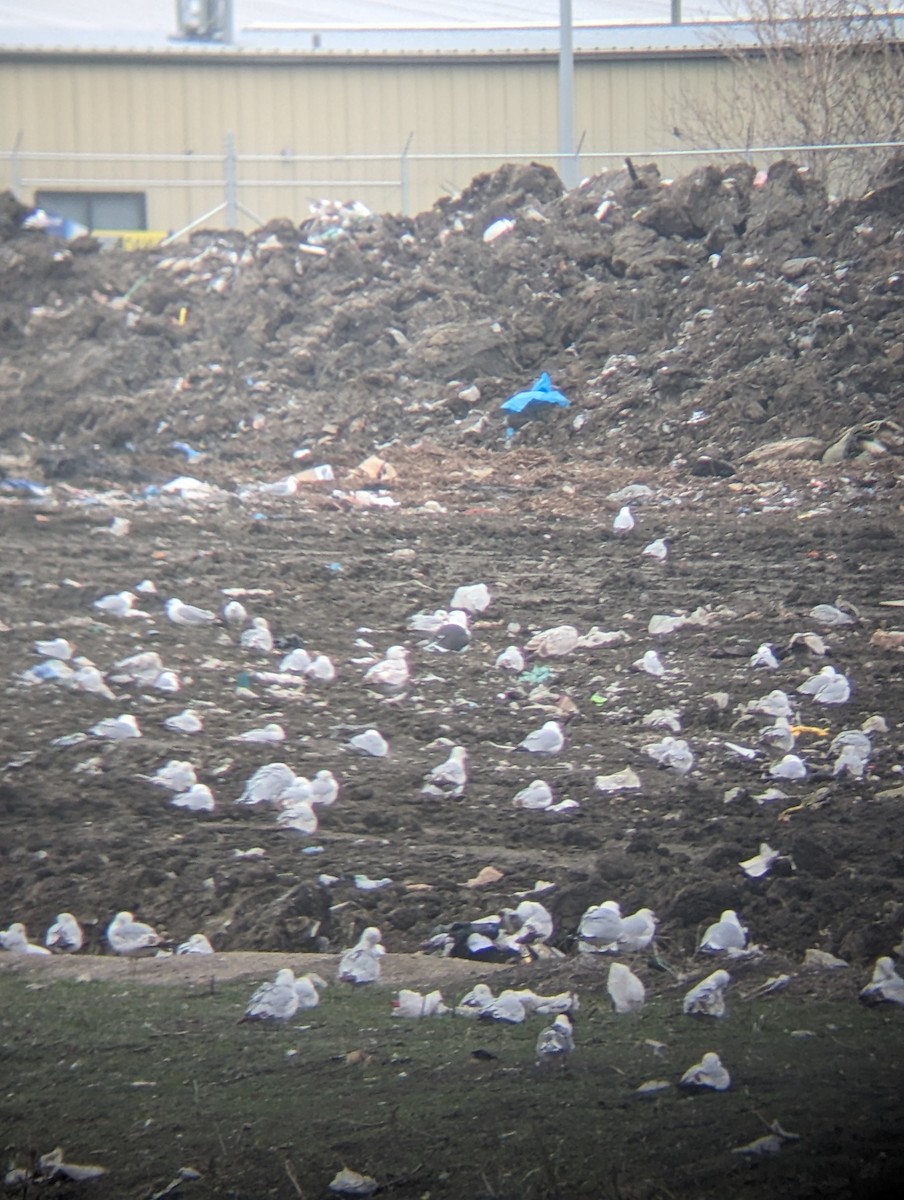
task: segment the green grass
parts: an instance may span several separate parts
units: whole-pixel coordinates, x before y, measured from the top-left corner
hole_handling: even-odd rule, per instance
[[[454,1017],[405,1022],[391,1018],[388,990],[328,988],[320,1006],[283,1029],[237,1024],[251,990],[247,981],[188,991],[180,987],[64,982],[35,986],[11,975],[0,975],[0,1135],[6,1165],[25,1165],[28,1153],[63,1145],[68,1160],[109,1167],[108,1177],[69,1191],[98,1197],[151,1197],[187,1165],[203,1177],[180,1188],[180,1196],[321,1198],[342,1165],[373,1175],[388,1195],[401,1198],[511,1197],[520,1200],[761,1196],[879,1196],[901,1168],[902,1114],[898,1096],[904,1013],[861,1009],[856,1002],[783,995],[748,1004],[735,1002],[726,1021],[702,1023],[682,1016],[675,996],[658,996],[637,1016],[616,1018],[602,996],[583,995],[572,1061],[565,1072],[537,1070],[533,1042],[548,1018],[533,1018],[520,1027],[500,1027]],[[673,1080],[706,1050],[717,1049],[734,1078],[726,1094],[686,1096],[674,1089],[653,1101],[635,1097],[636,1085],[653,1077]],[[774,1118],[803,1137],[773,1160],[749,1164],[728,1151],[761,1135]],[[499,1056],[491,1061],[471,1058],[478,1047]],[[658,1058],[646,1039],[668,1044]],[[790,1032],[810,1028],[815,1037],[792,1038]]]

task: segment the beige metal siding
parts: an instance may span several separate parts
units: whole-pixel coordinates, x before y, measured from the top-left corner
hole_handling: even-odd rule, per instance
[[[381,212],[401,210],[401,153],[411,134],[410,210],[427,209],[443,192],[464,188],[473,176],[519,154],[555,165],[558,133],[558,81],[556,58],[420,61],[233,60],[27,58],[9,55],[0,65],[0,149],[10,151],[21,133],[18,167],[26,200],[37,185],[57,189],[146,190],[149,226],[173,231],[224,202],[223,139],[232,132],[239,155],[279,155],[277,162],[240,162],[238,200],[261,219],[284,216],[303,221],[311,198],[359,199]],[[648,151],[679,144],[670,131],[680,119],[682,92],[711,98],[726,66],[715,60],[622,58],[577,61],[575,135],[584,134],[582,169],[586,174],[612,164],[599,156],[608,151]],[[106,162],[70,158],[70,154],[131,154],[135,161]],[[347,161],[291,161],[290,155],[345,156]],[[189,154],[185,160],[166,163],[142,155]],[[28,157],[38,150],[59,155],[48,161]],[[12,165],[4,161],[5,184],[15,182]],[[422,162],[416,155],[452,155]],[[362,155],[387,155],[386,161],[366,160]],[[257,223],[243,215],[243,227]]]

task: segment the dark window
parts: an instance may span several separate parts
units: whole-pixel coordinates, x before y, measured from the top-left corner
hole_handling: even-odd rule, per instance
[[[42,190],[35,193],[35,206],[49,213],[75,221],[92,230],[147,230],[146,197],[144,193],[108,192],[71,192]]]

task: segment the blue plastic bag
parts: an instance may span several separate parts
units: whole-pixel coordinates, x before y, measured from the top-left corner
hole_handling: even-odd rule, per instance
[[[568,407],[571,403],[562,393],[553,387],[548,372],[543,372],[539,378],[535,381],[531,389],[517,393],[505,401],[501,406],[504,411],[515,414],[525,414],[526,410],[536,406],[554,405],[560,407]]]

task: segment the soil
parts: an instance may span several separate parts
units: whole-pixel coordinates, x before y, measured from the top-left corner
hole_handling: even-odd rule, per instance
[[[337,951],[375,923],[392,953],[415,951],[437,926],[495,911],[536,888],[557,922],[552,944],[570,956],[582,911],[608,898],[658,914],[657,954],[679,968],[723,909],[737,909],[756,943],[798,962],[809,946],[843,956],[866,982],[872,960],[899,945],[904,927],[904,678],[901,631],[904,488],[904,159],[896,159],[861,200],[833,204],[794,164],[777,163],[763,180],[743,165],[664,184],[653,171],[595,177],[569,194],[544,167],[505,167],[414,219],[345,213],[297,227],[280,220],[249,236],[208,230],[179,246],[125,254],[87,239],[66,245],[21,227],[22,212],[8,195],[0,206],[0,520],[3,544],[0,655],[6,709],[0,736],[0,923],[24,920],[34,938],[64,909],[82,921],[94,956],[113,913],[127,908],[175,941],[203,930],[219,951]],[[24,678],[37,640],[59,635],[106,674],[124,656],[154,649],[182,681],[177,695],[113,684],[115,701]],[[340,796],[307,839],[278,828],[272,811],[233,803],[256,768],[279,759],[304,776],[328,767],[340,781]],[[457,586],[479,582],[493,594],[464,653],[431,653],[406,624],[414,612],[448,607]],[[171,596],[218,611],[235,590],[252,615],[268,618],[280,649],[253,657],[223,620],[200,628],[171,624],[162,605]],[[747,707],[777,687],[792,696],[807,779],[777,782],[760,731],[773,720]],[[522,675],[494,669],[501,650],[560,624],[626,633],[618,644],[546,658],[530,653]],[[191,760],[218,800],[214,813],[187,813],[145,779],[171,758]],[[643,748],[669,731],[642,725],[645,713],[674,706],[696,762],[686,777],[658,768]],[[546,370],[572,404],[507,431],[501,403]],[[259,679],[296,644],[334,659],[336,680],[290,687]],[[467,747],[471,779],[461,799],[424,796],[424,775],[453,745]],[[394,643],[408,646],[412,681],[402,694],[386,697],[363,684],[366,667]],[[834,774],[833,737],[879,716],[864,778]],[[828,663],[852,681],[849,702],[822,706],[794,689]],[[560,816],[514,809],[514,794],[537,777],[580,806]],[[92,601],[151,579],[157,592],[139,596],[147,617],[109,618]],[[125,711],[140,720],[141,739],[59,741]],[[514,751],[546,719],[562,720],[567,744],[551,759]],[[334,476],[281,497],[255,488],[326,463]],[[346,747],[352,734],[377,727],[391,745],[386,759],[361,758]],[[766,841],[782,855],[769,875],[751,880],[738,867]],[[202,735],[170,733],[162,721],[191,704],[205,717]],[[647,632],[652,615],[699,612],[702,620],[663,637]],[[612,531],[625,486],[639,484],[633,532]],[[631,765],[641,788],[606,795],[594,781]],[[273,720],[288,736],[276,747],[231,740]],[[852,622],[826,629],[809,614],[822,603],[841,605]],[[182,473],[211,486],[200,499],[164,489]],[[654,647],[668,668],[661,681],[631,666]],[[763,641],[776,648],[777,669],[753,668],[748,661]],[[641,555],[660,536],[671,548],[664,564]],[[812,630],[826,641],[824,656],[792,638]],[[481,236],[501,216],[516,226],[494,242]],[[502,873],[495,884],[467,886],[487,864]],[[377,478],[360,464],[374,454],[391,467]],[[390,882],[362,892],[356,873]],[[752,762],[735,755],[728,742],[758,750]],[[785,799],[762,798],[778,782]]]

